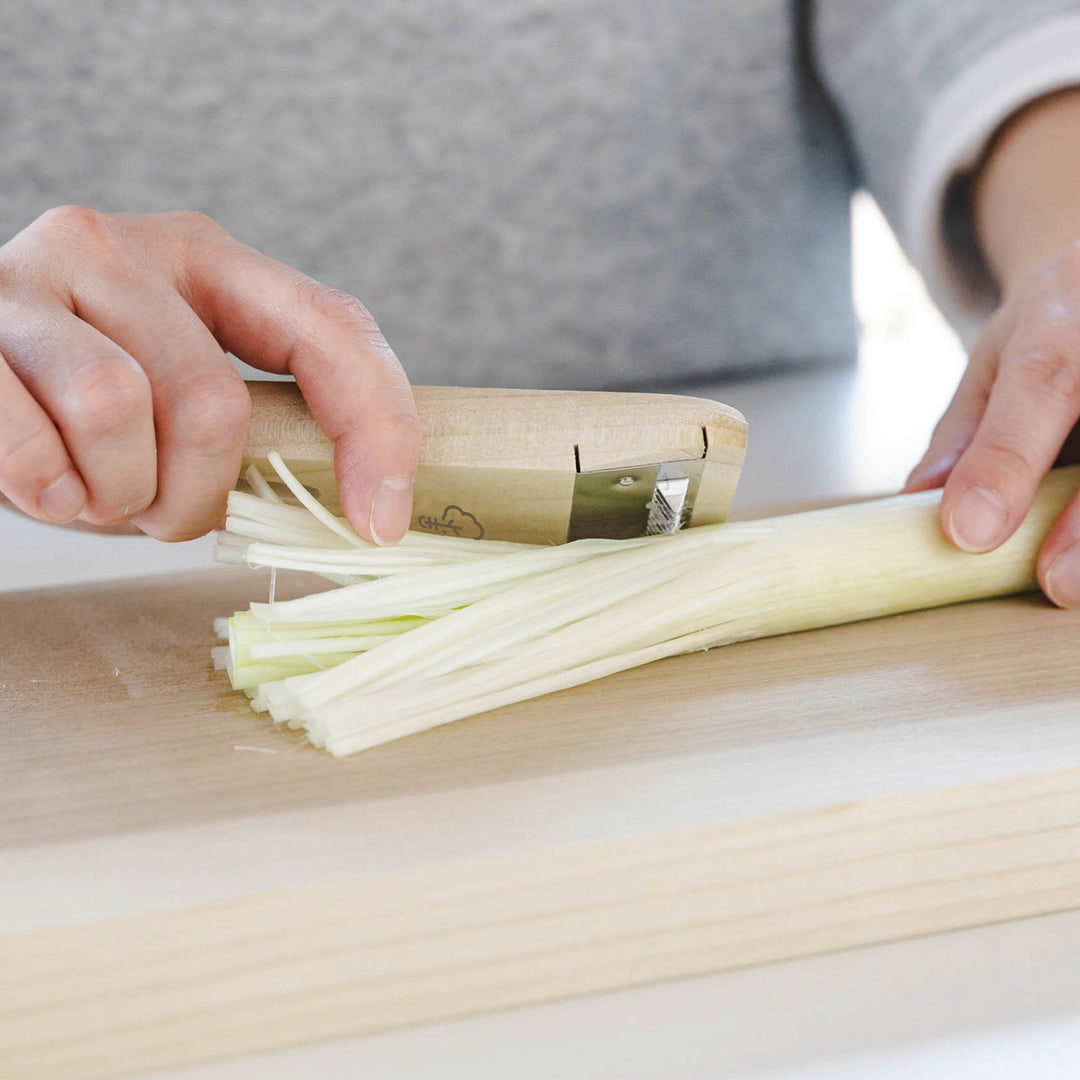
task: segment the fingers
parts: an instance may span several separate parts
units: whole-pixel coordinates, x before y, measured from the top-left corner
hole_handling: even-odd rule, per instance
[[[942,487],[961,456],[971,443],[986,409],[997,372],[1000,353],[1016,321],[1008,309],[1000,309],[987,325],[973,352],[970,361],[951,401],[935,428],[926,452],[909,476],[902,490],[910,492]]]
[[[133,523],[147,534],[163,540],[178,541],[195,538],[216,527],[224,515],[228,491],[234,486],[240,471],[251,401],[243,381],[205,325],[171,288],[150,274],[145,282],[133,287],[129,282],[103,278],[83,284],[76,299],[81,317],[139,359],[152,391],[157,468],[154,499],[132,516]]]
[[[360,532],[376,543],[394,543],[404,535],[411,520],[413,484],[420,450],[419,424],[412,392],[401,366],[369,315],[350,297],[308,290],[309,309],[303,313],[304,323],[289,366],[323,431],[335,442],[335,467],[343,510]]]
[[[394,542],[407,529],[420,436],[412,394],[400,365],[371,317],[356,299],[322,286],[242,245],[201,214],[104,215],[77,206],[47,212],[0,250],[0,356],[6,359],[0,386],[8,386],[0,406],[0,488],[29,513],[52,519],[77,513],[82,521],[100,525],[134,519],[143,531],[166,540],[199,535],[218,523],[243,455],[250,398],[224,352],[226,348],[258,367],[295,376],[318,422],[333,442],[342,506],[359,532],[378,542]],[[77,474],[52,489],[69,470]],[[81,489],[85,505],[73,510]]]
[[[189,260],[186,281],[187,298],[225,348],[261,370],[293,374],[323,432],[335,443],[335,464],[342,507],[356,531],[377,543],[393,543],[407,530],[411,514],[412,486],[419,454],[419,428],[413,397],[403,369],[369,313],[352,296],[324,287],[221,234],[217,243],[198,248]]]
[[[1049,533],[1042,546],[1037,563],[1038,580],[1043,590],[1052,601],[1062,607],[1080,607],[1080,496],[1072,500]]]
[[[239,373],[225,360],[218,369],[168,369],[155,384],[155,410],[158,438],[158,495],[153,504],[132,520],[144,532],[161,540],[178,541],[196,538],[217,527],[224,518],[228,492],[235,486],[241,467],[251,404],[250,397]]]
[[[67,516],[83,486],[85,505],[76,513],[89,523],[103,525],[124,521],[150,504],[155,492],[155,444],[149,380],[135,361],[122,348],[61,307],[39,309],[32,315],[8,309],[0,325],[0,350],[6,361],[5,420],[10,416],[15,434],[2,437],[15,445],[7,455],[8,495],[27,512],[54,520]],[[40,492],[38,509],[27,504],[27,489],[36,491],[43,475],[52,475],[59,487]],[[73,465],[80,484],[62,474]],[[33,440],[39,448],[34,453],[24,440]]]
[[[62,439],[51,419],[29,392],[4,360],[0,359],[0,492],[24,513],[47,522],[64,523],[72,521],[83,511],[87,498],[85,486],[75,470]]]
[[[1039,482],[1050,467],[1080,413],[1080,321],[1063,316],[1053,320],[1045,318],[1020,324],[1002,348],[995,379],[977,430],[949,476],[942,499],[942,523],[949,537],[963,550],[979,552],[994,549],[1011,535],[1027,512]]]

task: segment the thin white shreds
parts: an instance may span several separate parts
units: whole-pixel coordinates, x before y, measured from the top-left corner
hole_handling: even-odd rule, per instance
[[[477,540],[410,532],[398,544],[391,547],[379,547],[366,541],[346,542],[338,534],[316,521],[301,507],[263,503],[251,494],[233,491],[229,494],[227,528],[229,536],[260,538],[263,533],[273,542],[282,543],[282,534],[293,533],[303,537],[302,543],[317,548],[356,549],[380,553],[389,553],[401,550],[414,554],[423,554],[435,561],[443,561],[458,557],[488,557],[525,550],[535,550],[537,545],[501,541]]]
[[[219,534],[215,555],[219,561],[261,567],[310,571],[339,584],[352,584],[359,580],[408,570],[452,565],[461,562],[487,560],[494,555],[536,550],[533,545],[470,540],[409,533],[399,544],[386,549],[361,540],[343,520],[324,511],[318,520],[306,508],[264,499],[252,494],[234,491],[230,494],[225,533]]]
[[[271,503],[282,503],[281,499],[273,489],[256,466],[252,463],[244,474],[254,493],[257,497]]]
[[[289,536],[297,536],[297,542],[321,547],[347,547],[364,546],[354,544],[316,520],[302,507],[264,502],[247,493],[231,492],[227,507],[227,530],[232,533],[257,539],[265,538],[286,543]]]
[[[283,526],[270,523],[239,519],[231,514],[226,517],[226,527],[232,534],[240,536],[249,541],[262,541],[280,546],[295,545],[313,547],[317,545],[323,549],[341,548],[347,550],[355,549],[333,534]]]
[[[320,654],[364,652],[392,640],[395,635],[368,635],[349,637],[330,637],[318,639],[308,638],[293,641],[261,642],[253,642],[248,647],[248,655],[253,661],[267,660],[293,656],[307,658]]]
[[[585,540],[556,547],[535,547],[465,564],[419,569],[410,574],[398,574],[271,605],[253,603],[249,609],[255,617],[264,621],[322,622],[338,618],[355,618],[358,611],[368,618],[390,618],[406,615],[435,617],[475,602],[535,575],[641,545],[653,545],[659,537],[635,541]]]
[[[282,481],[302,506],[308,510],[315,519],[348,542],[359,545],[365,542],[348,524],[328,511],[318,501],[304,486],[287,467],[278,451],[271,451],[268,455],[268,460]]]
[[[293,544],[289,545],[255,541],[246,546],[245,561],[253,567],[268,567],[303,570],[319,573],[327,572],[346,573],[358,577],[378,577],[415,570],[476,561],[480,558],[475,552],[449,553],[445,559],[438,559],[430,554],[410,551],[406,549],[388,548],[385,555],[359,549],[341,550],[317,550]]]
[[[227,503],[229,512],[239,519],[249,518],[255,520],[295,526],[320,535],[334,533],[317,519],[313,518],[304,507],[287,504],[278,499],[272,502],[261,498],[253,493],[233,491],[229,493]]]
[[[344,552],[340,536],[306,511],[247,496],[236,505],[237,528],[249,536],[223,540],[221,551],[229,560],[275,559],[317,571],[364,569],[362,581],[295,600],[254,605],[230,619],[226,666],[233,684],[276,721],[304,731],[311,742],[339,756],[671,655],[760,637],[1035,588],[1035,560],[1042,539],[1080,484],[1080,466],[1050,473],[1017,534],[993,553],[968,556],[947,542],[938,523],[940,492],[928,492],[750,523],[696,528],[673,536],[627,541],[584,541],[548,548],[410,534],[394,549],[361,544]]]
[[[316,709],[343,694],[377,683],[386,686],[398,681],[448,673],[459,667],[476,665],[497,652],[543,638],[559,628],[606,609],[621,598],[655,590],[682,572],[683,563],[676,557],[657,561],[649,547],[632,546],[612,551],[607,559],[550,569],[537,579],[514,579],[510,587],[461,607],[385,645],[322,674],[294,678],[283,688],[267,688],[266,698],[276,719],[285,719],[290,709]],[[600,635],[595,644],[604,649],[609,635]],[[530,666],[533,662],[533,654],[526,654]]]

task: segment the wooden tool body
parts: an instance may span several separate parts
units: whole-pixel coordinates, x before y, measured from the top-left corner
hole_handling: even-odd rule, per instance
[[[656,468],[667,463],[684,464],[693,490],[683,523],[694,525],[723,521],[728,513],[746,450],[746,420],[734,409],[712,401],[685,396],[656,394],[429,387],[414,387],[423,437],[411,528],[450,535],[555,544],[584,535],[639,535],[646,531],[647,505],[657,481]],[[249,383],[254,407],[245,461],[272,475],[266,456],[276,449],[302,481],[326,504],[339,513],[331,445],[311,416],[294,383]],[[599,493],[600,505],[585,505]]]

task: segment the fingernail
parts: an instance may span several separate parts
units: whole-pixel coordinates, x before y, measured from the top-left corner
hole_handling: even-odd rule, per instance
[[[1080,607],[1080,545],[1074,545],[1066,549],[1055,558],[1046,574],[1045,589],[1048,596],[1056,604],[1062,607]]]
[[[993,549],[1001,539],[1006,527],[1008,518],[1008,508],[1002,496],[992,489],[980,486],[974,486],[966,490],[961,496],[952,513],[949,531],[958,547],[969,552],[983,552]]]
[[[64,524],[74,520],[85,508],[87,495],[85,487],[80,477],[73,470],[68,470],[43,491],[39,499],[39,507],[43,515],[53,523]]]
[[[373,498],[369,523],[371,534],[375,544],[384,545],[395,543],[403,537],[409,526],[411,518],[413,480],[407,477],[393,477],[382,480]]]

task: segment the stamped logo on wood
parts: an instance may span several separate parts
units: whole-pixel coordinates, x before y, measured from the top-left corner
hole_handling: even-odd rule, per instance
[[[475,516],[456,505],[448,505],[438,517],[422,513],[417,519],[417,524],[421,530],[439,534],[472,539],[482,539],[484,535],[484,527]]]

